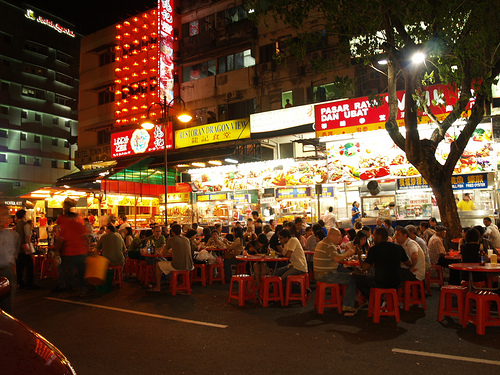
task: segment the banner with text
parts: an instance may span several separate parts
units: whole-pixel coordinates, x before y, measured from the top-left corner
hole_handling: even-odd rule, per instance
[[[488,188],[487,173],[482,173],[478,174],[460,175],[452,176],[452,189],[456,190],[477,189]],[[426,188],[430,188],[425,179],[420,176],[414,177],[409,177],[397,180],[397,190],[410,190]]]
[[[164,150],[164,145],[165,139],[164,130],[162,125],[156,125],[152,130],[141,129],[133,129],[126,131],[111,134],[111,157],[114,158],[145,153],[150,153],[162,150]],[[171,149],[173,146],[172,131],[171,123],[169,123],[167,127],[167,149]]]

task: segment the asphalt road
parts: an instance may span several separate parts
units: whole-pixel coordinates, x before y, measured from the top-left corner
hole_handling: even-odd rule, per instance
[[[80,375],[117,374],[328,374],[496,374],[500,374],[500,327],[487,327],[485,336],[476,335],[475,326],[469,325],[464,329],[452,320],[437,323],[438,290],[433,288],[433,295],[427,299],[427,312],[417,308],[408,312],[402,311],[400,324],[385,316],[378,325],[368,318],[366,309],[362,309],[353,317],[345,317],[328,308],[322,316],[315,311],[313,297],[304,308],[298,302],[286,308],[275,304],[266,309],[249,301],[245,307],[238,307],[235,302],[228,304],[229,285],[194,286],[192,295],[149,294],[135,280],[125,281],[123,289],[115,288],[108,294],[92,292],[81,298],[71,294],[54,294],[49,291],[56,283],[52,280],[40,280],[41,290],[19,290],[16,300],[14,315],[35,329],[64,352]]]

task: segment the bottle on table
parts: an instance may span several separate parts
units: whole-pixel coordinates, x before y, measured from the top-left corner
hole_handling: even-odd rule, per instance
[[[480,266],[484,266],[486,262],[486,251],[485,253],[484,248],[481,248],[479,254],[479,264]]]

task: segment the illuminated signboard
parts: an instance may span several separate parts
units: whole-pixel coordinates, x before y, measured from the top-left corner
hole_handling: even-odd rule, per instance
[[[200,202],[218,201],[223,200],[227,200],[228,198],[228,194],[226,193],[215,193],[213,194],[209,194],[197,195],[197,201]]]
[[[233,198],[234,203],[251,203],[250,196],[249,194],[235,194],[234,193]]]
[[[175,141],[176,149],[193,146],[240,139],[250,138],[250,133],[249,118],[245,119],[240,119],[215,123],[179,130],[175,132]]]
[[[314,115],[314,106],[310,104],[309,105],[305,105],[277,110],[258,113],[250,115],[251,131],[253,133],[258,133],[282,130],[314,123],[315,120]]]
[[[310,186],[305,188],[289,188],[277,189],[276,192],[276,198],[278,199],[291,198],[295,198],[310,197],[311,195],[311,190]]]
[[[25,16],[27,18],[31,20],[36,20],[37,22],[45,25],[52,28],[58,32],[61,33],[65,34],[71,37],[76,37],[75,33],[71,30],[67,28],[62,27],[61,25],[52,21],[48,19],[46,19],[40,16],[36,17],[33,10],[29,9],[27,9]]]
[[[174,64],[173,59],[174,55],[173,32],[173,8],[172,4],[173,0],[159,0],[158,5],[159,42],[160,51],[159,52],[159,96],[162,100],[165,96],[168,103],[170,101],[174,98],[174,80],[173,76]]]
[[[133,129],[126,131],[115,133],[111,135],[111,157],[114,158],[145,153],[150,153],[162,150],[164,150],[164,133],[162,125],[156,125],[152,130],[141,129]],[[167,128],[167,149],[173,148],[172,139],[172,132],[171,123]]]
[[[383,98],[384,102],[383,105],[377,107],[373,106],[368,97],[364,97],[319,104],[315,106],[315,113],[316,133],[317,137],[322,137],[342,134],[362,132],[385,128],[385,123],[388,119],[389,112],[388,103],[388,96],[384,94]],[[444,85],[434,85],[428,87],[426,91],[427,97],[428,105],[433,114],[440,120],[444,119],[453,109],[453,105],[457,100],[457,94]],[[404,125],[405,95],[404,91],[397,91],[398,109],[397,121],[399,126]],[[422,124],[430,121],[429,116],[424,116],[418,121]]]
[[[452,176],[452,189],[457,190],[488,188],[487,175],[486,173],[481,173],[481,174],[477,174],[461,175]],[[420,176],[414,177],[409,177],[397,180],[397,190],[409,190],[426,188],[430,188],[425,179]]]
[[[170,203],[188,203],[189,201],[190,193],[188,192],[181,192],[179,193],[171,193],[167,194],[167,202]]]

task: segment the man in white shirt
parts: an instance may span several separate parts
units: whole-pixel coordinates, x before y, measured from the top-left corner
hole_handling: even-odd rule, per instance
[[[336,226],[336,220],[335,216],[333,212],[333,207],[329,206],[328,211],[324,216],[323,221],[324,219],[325,227],[328,229],[335,228]]]
[[[128,223],[128,219],[126,215],[122,216],[122,222],[118,229],[118,231],[124,230],[127,227],[131,227],[130,223]]]
[[[403,281],[413,281],[417,280],[422,281],[425,277],[425,256],[423,251],[420,247],[417,242],[409,238],[409,234],[407,229],[401,226],[396,227],[395,236],[396,242],[403,247],[407,255],[411,262],[411,266],[408,267],[405,265],[401,267],[401,276]]]
[[[302,247],[299,240],[295,237],[292,237],[289,230],[284,229],[279,232],[279,240],[283,248],[282,255],[289,258],[289,265],[276,269],[276,275],[281,277],[283,282],[283,286],[286,287],[286,278],[291,275],[299,275],[308,272],[307,261]]]
[[[417,228],[413,225],[407,225],[405,228],[407,229],[410,239],[414,240],[420,247],[423,250],[425,258],[425,263],[426,271],[428,271],[431,269],[431,265],[429,253],[427,246],[427,245],[424,239],[416,235],[417,231]]]
[[[500,248],[500,232],[498,228],[494,223],[493,225],[491,218],[487,217],[483,218],[483,222],[486,227],[486,229],[483,236],[488,236],[489,240],[493,242],[495,248]]]

